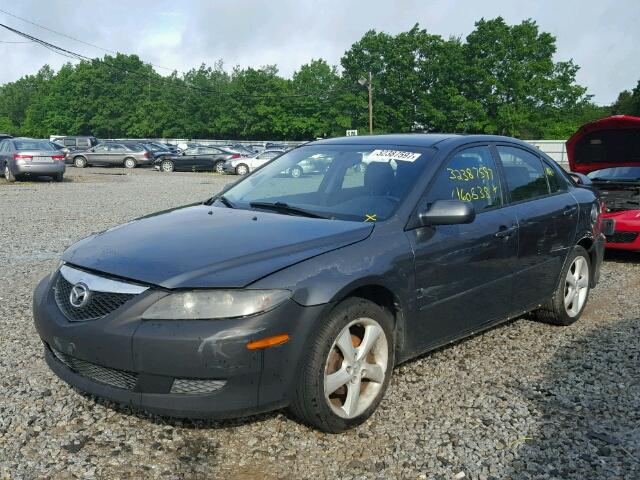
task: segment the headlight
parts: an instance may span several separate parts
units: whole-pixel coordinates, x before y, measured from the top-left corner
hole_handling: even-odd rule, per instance
[[[193,291],[171,294],[161,299],[146,310],[143,315],[143,319],[163,319],[170,320],[236,318],[265,312],[274,308],[290,297],[291,292],[287,290],[239,290],[221,290]]]

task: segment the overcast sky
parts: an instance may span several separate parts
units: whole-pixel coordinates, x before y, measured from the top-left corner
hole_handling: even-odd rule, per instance
[[[491,18],[501,15],[510,23],[518,23],[527,17],[536,20],[542,29],[557,36],[557,60],[573,59],[581,67],[577,82],[587,87],[597,103],[606,104],[613,102],[620,90],[633,88],[640,77],[640,0],[326,0],[273,0],[145,1],[121,1],[23,0],[19,2],[0,0],[1,9],[106,49],[137,54],[146,62],[183,71],[202,63],[211,64],[222,58],[226,67],[277,64],[282,75],[289,76],[302,64],[313,58],[322,58],[337,66],[343,53],[369,29],[382,30],[392,34],[409,29],[417,22],[430,32],[444,36],[466,36],[480,17]],[[15,80],[25,74],[34,73],[45,63],[57,68],[68,60],[38,45],[19,43],[0,43],[0,83]],[[105,52],[46,31],[0,12],[0,22],[87,56],[102,56]],[[0,42],[12,42],[24,40],[0,28]]]

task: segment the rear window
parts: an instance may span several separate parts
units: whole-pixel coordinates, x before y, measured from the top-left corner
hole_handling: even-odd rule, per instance
[[[15,149],[19,151],[40,150],[50,151],[54,150],[53,146],[48,141],[40,140],[15,140],[14,143]]]

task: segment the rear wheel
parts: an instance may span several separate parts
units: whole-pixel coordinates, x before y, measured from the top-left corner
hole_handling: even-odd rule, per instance
[[[5,163],[4,171],[4,175],[7,181],[12,183],[16,181],[16,177],[15,176],[11,171],[8,165],[6,164]]]
[[[161,170],[168,173],[173,172],[175,168],[174,163],[168,160],[166,160],[161,163]]]
[[[394,363],[393,321],[390,313],[372,302],[359,298],[350,298],[338,305],[310,340],[305,353],[291,410],[301,420],[325,432],[338,433],[362,423],[370,417],[380,403],[389,384]]]
[[[215,172],[220,174],[224,173],[224,161],[217,161],[214,166],[214,170]]]
[[[245,175],[249,173],[249,169],[247,165],[243,164],[241,164],[236,167],[236,174],[241,175]]]
[[[63,180],[63,174],[61,173],[53,176],[54,181],[57,182],[62,182]]]
[[[135,168],[137,164],[136,163],[135,159],[129,157],[124,160],[124,167],[130,169],[131,169]]]
[[[87,161],[85,157],[79,156],[74,158],[73,162],[76,168],[85,168],[87,165]]]
[[[587,303],[591,284],[591,265],[588,252],[582,246],[576,246],[571,253],[561,274],[559,284],[553,296],[546,305],[535,312],[537,319],[543,322],[558,325],[567,326],[577,321],[582,314]]]

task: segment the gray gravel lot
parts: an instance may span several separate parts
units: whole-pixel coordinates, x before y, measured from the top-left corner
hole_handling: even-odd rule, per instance
[[[593,292],[587,311],[579,323],[569,328],[550,327],[524,318],[399,366],[382,406],[367,424],[342,435],[324,435],[299,424],[280,412],[226,422],[193,422],[165,419],[129,410],[77,392],[58,380],[47,368],[31,318],[31,294],[38,280],[55,268],[62,250],[82,237],[151,212],[208,198],[234,177],[187,173],[167,175],[147,170],[97,169],[70,169],[62,185],[43,181],[9,184],[0,179],[0,327],[0,478],[411,478],[518,478],[588,479],[593,478],[640,478],[640,254],[608,255],[600,286]]]

